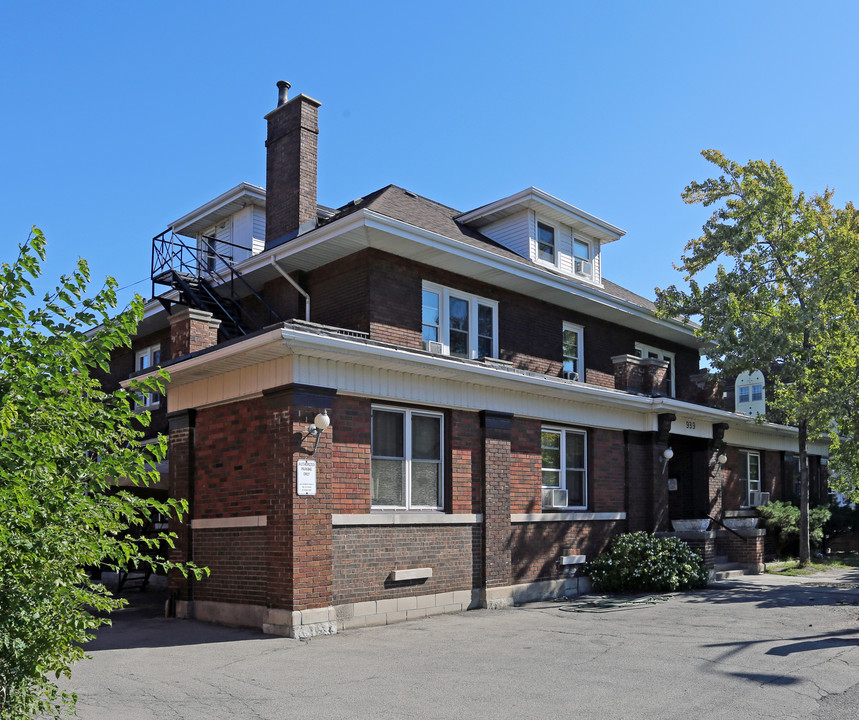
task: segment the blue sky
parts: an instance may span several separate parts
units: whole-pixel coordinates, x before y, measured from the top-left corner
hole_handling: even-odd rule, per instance
[[[859,65],[859,3],[851,2],[605,2],[461,2],[428,3],[225,3],[133,3],[6,2],[0,10],[0,59],[4,111],[0,116],[0,162],[4,219],[0,257],[8,262],[33,223],[43,228],[49,239],[48,279],[70,269],[78,255],[88,259],[95,279],[111,274],[125,287],[149,277],[150,240],[177,218],[242,181],[265,185],[264,115],[275,106],[277,79],[320,101],[319,202],[335,207],[392,183],[465,211],[533,185],[627,230],[627,235],[604,251],[604,276],[645,296],[682,278],[672,267],[689,239],[698,235],[709,210],[683,205],[679,195],[688,181],[707,178],[712,170],[698,152],[717,147],[734,160],[776,159],[797,187],[811,193],[834,187],[838,204],[859,200],[856,70]],[[148,280],[125,291],[150,294]]]

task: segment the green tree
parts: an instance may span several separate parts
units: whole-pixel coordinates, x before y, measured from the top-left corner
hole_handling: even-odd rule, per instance
[[[89,271],[83,259],[40,304],[34,302],[32,280],[40,276],[46,246],[44,235],[35,227],[13,264],[0,264],[0,533],[0,718],[57,717],[74,708],[75,694],[60,691],[53,680],[70,675],[72,664],[85,656],[81,645],[92,637],[91,631],[110,620],[104,616],[125,603],[90,579],[84,568],[104,564],[114,569],[145,561],[145,552],[162,538],[135,540],[129,530],[142,524],[151,512],[182,513],[184,504],[145,499],[117,487],[116,478],[126,478],[143,487],[158,479],[152,468],[164,455],[166,443],[139,444],[149,415],[134,410],[133,393],[161,389],[161,377],[138,383],[129,391],[103,392],[92,371],[107,369],[112,349],[128,344],[142,314],[143,302],[138,296],[127,310],[112,317],[116,302],[115,281],[109,278],[99,293],[88,298]]]
[[[859,259],[854,208],[850,204],[840,210],[833,205],[831,191],[809,197],[793,189],[783,169],[773,162],[753,161],[741,166],[713,149],[701,153],[723,174],[688,186],[682,196],[686,203],[717,206],[698,237],[687,244],[679,266],[690,288],[684,291],[674,286],[656,291],[661,314],[701,318],[697,333],[706,343],[706,353],[714,369],[725,377],[760,368],[768,375],[767,415],[797,427],[801,486],[800,563],[807,563],[810,556],[808,512],[809,483],[807,442],[827,434],[840,413],[836,400],[845,390],[845,368],[857,366],[856,282]],[[701,285],[696,278],[707,269],[715,276]]]

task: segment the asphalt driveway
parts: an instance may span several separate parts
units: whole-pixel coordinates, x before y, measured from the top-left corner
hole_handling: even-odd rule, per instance
[[[480,610],[303,641],[266,636],[256,632],[159,617],[158,595],[129,593],[136,606],[119,614],[87,649],[93,657],[76,665],[70,685],[79,695],[79,716],[88,720],[283,718],[624,718],[671,720],[683,718],[840,718],[859,718],[859,569],[849,569],[798,579],[757,576],[615,612],[576,612],[560,603],[543,603],[496,611]]]

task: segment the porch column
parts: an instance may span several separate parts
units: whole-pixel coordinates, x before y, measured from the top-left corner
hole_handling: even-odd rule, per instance
[[[483,455],[482,502],[484,519],[483,528],[483,580],[482,607],[497,608],[512,605],[512,596],[508,588],[511,582],[511,567],[510,538],[511,532],[510,495],[511,439],[512,414],[490,411],[481,411],[480,416],[482,432]]]
[[[169,430],[168,445],[168,455],[169,465],[168,478],[169,496],[174,499],[187,501],[188,509],[181,521],[171,514],[168,526],[170,532],[176,535],[174,547],[170,549],[168,557],[171,562],[187,562],[193,559],[193,550],[190,520],[193,514],[194,446],[196,412],[193,408],[169,413],[167,417]],[[175,607],[173,603],[193,600],[193,582],[177,570],[171,570],[168,575],[168,585],[171,595],[171,614],[175,614]]]
[[[268,540],[267,621],[263,626],[264,632],[292,637],[303,637],[336,633],[336,617],[332,606],[333,590],[332,561],[332,526],[333,486],[330,468],[332,447],[332,436],[337,420],[332,418],[331,427],[321,435],[316,454],[312,455],[315,440],[306,435],[317,414],[331,407],[335,389],[292,384],[264,392],[269,416],[270,457],[268,483]],[[315,494],[297,494],[298,463],[309,459],[315,467]]]

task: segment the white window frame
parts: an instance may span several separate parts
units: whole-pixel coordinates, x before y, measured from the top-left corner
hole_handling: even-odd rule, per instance
[[[744,498],[741,498],[741,507],[750,507],[750,492],[760,492],[763,485],[761,456],[760,451],[755,450],[741,449],[739,453],[742,465],[740,469],[740,483],[745,482],[746,490]],[[750,475],[751,459],[753,457],[757,458],[757,471],[758,477],[754,489],[751,485]]]
[[[541,489],[561,489],[568,490],[567,471],[565,460],[566,456],[566,440],[568,435],[577,435],[583,438],[583,460],[584,464],[582,468],[573,468],[574,470],[583,472],[583,505],[568,505],[566,509],[582,510],[588,508],[588,438],[587,431],[582,429],[575,429],[552,426],[542,426],[541,431],[541,451],[542,449],[542,433],[560,433],[560,486],[542,485],[543,466],[541,457]]]
[[[576,277],[581,277],[594,280],[594,245],[592,241],[586,238],[573,234],[571,238],[571,251],[573,275]],[[576,251],[576,243],[578,242],[587,246],[589,259],[585,260],[578,258]],[[581,261],[589,263],[590,267],[590,272],[586,273],[580,273],[576,271],[576,265],[577,261]]]
[[[635,346],[635,350],[639,357],[647,358],[652,354],[658,359],[668,360],[670,364],[670,376],[669,397],[676,397],[676,364],[675,360],[676,356],[674,352],[666,351],[656,347],[642,343],[636,341]]]
[[[381,411],[403,415],[403,458],[398,458],[374,455],[373,430],[372,413],[371,417],[371,469],[370,476],[372,484],[372,465],[374,457],[383,460],[399,459],[403,460],[403,491],[404,505],[380,505],[372,504],[372,487],[371,491],[371,510],[406,510],[443,511],[445,499],[444,493],[445,475],[444,417],[443,413],[420,409],[415,409],[373,404],[370,412]],[[438,488],[437,495],[439,502],[436,506],[422,506],[412,504],[412,431],[412,420],[414,416],[430,417],[439,419],[439,453]]]
[[[160,364],[160,344],[155,344],[136,351],[134,373],[147,369]],[[161,398],[160,394],[152,392],[144,392],[135,403],[136,409],[154,409],[160,406]],[[158,360],[155,359],[155,353],[158,353]],[[141,364],[142,359],[146,361],[145,364]]]
[[[584,355],[583,346],[583,337],[584,329],[582,326],[564,321],[562,328],[562,376],[568,379],[574,379],[584,383],[584,374],[583,359]],[[574,358],[576,366],[575,373],[577,377],[573,378],[567,377],[567,371],[564,367],[569,356],[564,353],[564,334],[568,332],[577,334],[577,348],[578,356]]]
[[[559,267],[560,259],[560,247],[559,249],[561,235],[560,228],[557,224],[536,216],[534,225],[535,235],[535,261],[541,264],[555,268]],[[551,229],[553,233],[553,252],[551,261],[542,258],[540,254],[540,224]]]
[[[478,357],[478,310],[479,306],[489,307],[492,311],[492,342],[491,357],[498,357],[498,302],[426,281],[422,285],[422,293],[426,291],[438,294],[439,298],[439,340],[442,344],[442,354],[451,356],[449,310],[450,298],[462,300],[468,302],[468,359],[474,359]]]

